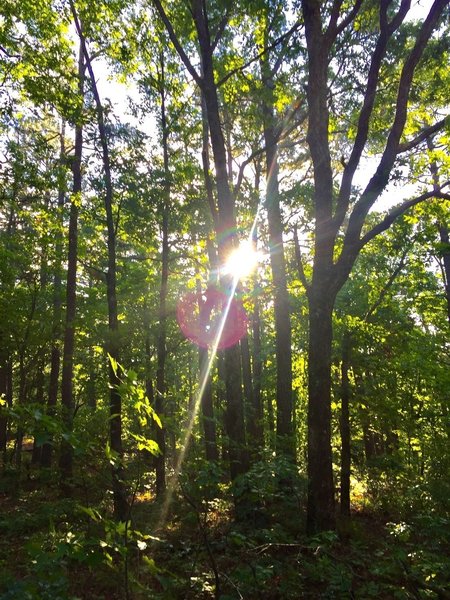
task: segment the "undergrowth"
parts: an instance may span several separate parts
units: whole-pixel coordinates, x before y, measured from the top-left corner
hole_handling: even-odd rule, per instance
[[[91,492],[96,501],[86,505],[86,490],[77,498],[61,499],[52,483],[39,481],[22,486],[20,493],[10,494],[5,488],[0,496],[0,600],[70,600],[219,599],[223,600],[256,599],[399,599],[450,598],[450,519],[436,510],[408,512],[404,506],[389,514],[365,503],[364,509],[354,508],[351,521],[339,521],[338,531],[308,537],[304,531],[305,481],[291,466],[274,459],[267,464],[259,463],[231,489],[223,480],[223,473],[215,467],[194,461],[190,470],[183,473],[173,496],[166,522],[159,523],[162,507],[153,497],[150,484],[143,481],[135,494],[131,522],[118,524],[112,520],[108,495]],[[241,495],[250,508],[236,522],[233,501]]]

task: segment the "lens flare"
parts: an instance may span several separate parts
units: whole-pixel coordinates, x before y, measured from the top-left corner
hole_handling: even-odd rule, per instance
[[[257,251],[255,250],[253,242],[248,239],[240,243],[239,247],[232,251],[221,271],[227,275],[231,275],[238,279],[242,279],[248,277],[253,271],[257,265],[259,258]]]
[[[214,287],[210,286],[203,294],[189,293],[182,297],[177,306],[177,321],[185,337],[201,347],[206,348],[216,345],[218,349],[228,348],[236,344],[245,335],[247,328],[247,317],[240,301]]]
[[[161,508],[158,522],[156,526],[156,532],[165,523],[183,464],[189,445],[195,421],[200,409],[200,406],[207,382],[221,342],[227,322],[231,322],[230,312],[235,301],[235,295],[242,272],[249,274],[255,267],[258,260],[258,255],[253,246],[253,239],[258,219],[262,207],[262,203],[260,199],[257,204],[255,216],[247,240],[239,247],[237,256],[242,258],[233,258],[228,272],[232,280],[231,290],[226,295],[226,302],[222,303],[221,318],[211,318],[214,312],[212,308],[208,317],[210,322],[208,331],[211,331],[211,321],[218,324],[213,326],[214,334],[208,334],[209,338],[206,345],[209,349],[209,359],[200,373],[199,384],[193,409],[191,412],[173,474],[169,481],[165,498]],[[224,238],[236,235],[236,230],[226,230],[217,235],[217,243],[223,243]],[[282,125],[283,131],[296,111],[295,106]],[[195,297],[198,309],[192,311],[197,314],[197,323],[200,322],[200,311],[197,293]],[[206,334],[208,322],[204,329]],[[241,254],[241,246],[245,247]],[[203,303],[207,300],[203,295]],[[250,265],[244,268],[243,264]],[[236,262],[239,266],[235,268]]]

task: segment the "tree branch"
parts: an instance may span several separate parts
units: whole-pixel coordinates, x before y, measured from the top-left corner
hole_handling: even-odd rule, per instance
[[[300,28],[302,22],[297,21],[290,29],[276,40],[269,46],[265,48],[259,53],[242,65],[232,70],[228,73],[217,83],[217,87],[219,87],[225,83],[229,79],[234,75],[239,72],[244,70],[267,53],[275,48],[287,38]]]
[[[265,145],[253,151],[240,165],[237,180],[233,190],[234,195],[236,196],[242,184],[245,168],[252,160],[266,151],[268,145]],[[276,127],[276,136],[275,143],[278,144],[287,138],[294,129],[306,119],[307,113],[302,114],[299,120],[295,120],[289,127],[286,126]],[[297,102],[284,120],[284,122],[292,120],[301,107],[301,102]],[[295,146],[298,142],[294,142],[291,147]]]
[[[263,146],[253,151],[241,164],[239,168],[238,176],[237,181],[234,187],[233,193],[235,197],[238,193],[242,184],[244,173],[245,168],[253,161],[253,159],[259,156],[265,152],[267,146]]]
[[[410,0],[403,0],[398,12],[391,25],[387,24],[387,8],[389,3],[385,0],[380,3],[380,34],[372,58],[369,70],[364,98],[358,121],[357,132],[350,157],[344,169],[334,220],[336,232],[342,224],[349,206],[351,190],[354,175],[359,164],[368,137],[370,118],[373,110],[379,79],[380,68],[390,39],[403,20],[410,5]]]
[[[202,89],[202,79],[195,69],[180,43],[175,33],[173,26],[164,9],[160,1],[161,0],[152,0],[154,5],[158,12],[168,32],[170,39],[186,68],[197,84]]]
[[[212,44],[212,50],[213,52],[216,48],[224,32],[226,26],[229,20],[230,11],[228,10],[222,18],[217,29],[217,31]]]
[[[4,53],[8,58],[15,58],[20,59],[22,55],[18,54],[13,54],[8,51],[3,45],[0,45],[0,51]]]
[[[449,185],[450,181],[448,181],[442,185],[439,190],[431,190],[405,202],[394,208],[386,215],[384,219],[367,232],[360,240],[358,246],[358,250],[360,250],[370,241],[376,236],[389,228],[397,218],[404,214],[407,210],[420,203],[431,198],[436,198],[450,200],[450,194],[441,192],[442,188]]]
[[[296,263],[298,271],[299,278],[305,289],[308,294],[310,284],[308,283],[304,269],[303,263],[299,241],[298,237],[297,226],[294,226],[294,243]]]
[[[431,137],[435,133],[440,130],[444,128],[446,124],[450,119],[450,115],[448,115],[433,125],[423,128],[419,134],[414,138],[408,142],[402,143],[404,144],[399,144],[397,154],[399,154],[413,149],[417,146],[423,141]]]
[[[392,285],[394,281],[404,266],[406,262],[407,250],[405,250],[402,255],[398,264],[391,274],[381,290],[377,299],[369,308],[364,316],[363,320],[367,323],[377,309],[382,303],[389,289]]]
[[[417,36],[416,41],[405,62],[401,72],[397,96],[395,115],[385,148],[375,173],[370,180],[358,201],[355,205],[351,214],[344,240],[344,245],[339,259],[340,263],[346,262],[350,263],[354,261],[361,246],[359,238],[366,216],[378,197],[387,184],[398,152],[399,142],[406,121],[408,100],[415,70],[430,37],[445,7],[449,0],[435,0]],[[394,18],[389,27],[394,27],[398,21]],[[409,2],[409,0],[402,0],[401,11],[403,5]],[[343,210],[341,205],[338,210]],[[346,189],[345,194],[350,192]]]
[[[340,33],[354,20],[362,5],[363,0],[356,0],[352,10],[343,19],[339,24],[337,23],[340,10],[342,6],[343,0],[335,0],[331,10],[329,24],[325,33],[325,37],[330,47],[333,42]]]

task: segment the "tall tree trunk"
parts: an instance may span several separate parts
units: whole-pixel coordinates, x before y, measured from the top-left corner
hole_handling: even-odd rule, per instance
[[[111,358],[109,366],[110,410],[110,446],[115,458],[112,465],[112,484],[114,511],[115,518],[121,521],[129,519],[129,510],[124,479],[125,472],[123,462],[122,429],[122,399],[119,391],[120,379],[120,368],[116,368],[120,361],[118,305],[117,300],[116,230],[113,211],[114,201],[109,150],[104,118],[103,106],[99,95],[90,57],[85,39],[73,1],[70,0],[71,9],[89,75],[95,103],[97,123],[102,153],[102,161],[105,187],[104,204],[106,216],[107,232],[108,269],[106,274],[109,338],[108,349]]]
[[[291,338],[290,305],[286,277],[286,269],[283,238],[283,225],[280,205],[278,151],[275,110],[274,83],[267,54],[261,60],[261,66],[262,78],[266,92],[262,108],[264,120],[264,134],[266,161],[266,205],[268,221],[271,269],[274,289],[274,302],[277,380],[276,403],[277,407],[276,428],[276,440],[277,452],[295,460],[295,444],[293,436],[292,421],[293,402],[292,397],[292,361]]]
[[[199,359],[200,383],[206,379],[201,400],[202,421],[203,425],[205,449],[205,456],[207,461],[212,462],[217,462],[219,458],[216,435],[216,428],[213,401],[213,393],[211,377],[211,373],[206,373],[206,369],[209,362],[208,350],[204,348],[199,348]]]
[[[439,230],[440,240],[443,246],[442,256],[444,277],[445,293],[447,305],[447,312],[449,324],[450,324],[450,248],[449,229],[447,225],[443,224],[438,225]]]
[[[36,390],[35,397],[35,403],[41,406],[44,410],[44,398],[45,370],[46,358],[45,353],[37,362],[37,371],[35,381]],[[37,465],[40,463],[42,451],[42,445],[37,441],[36,436],[34,437],[31,461],[31,465]]]
[[[200,0],[193,0],[193,15],[197,30],[200,49],[203,75],[202,82],[202,90],[206,108],[215,169],[218,206],[218,226],[217,230],[219,258],[220,262],[224,263],[236,244],[236,221],[234,209],[234,202],[228,177],[226,149],[220,119],[218,98],[213,66],[212,49],[205,6]],[[227,403],[225,420],[229,444],[228,452],[230,465],[230,475],[233,480],[248,469],[248,457],[246,448],[239,345],[224,350],[226,399]],[[230,277],[223,277],[223,285],[229,289],[229,293],[233,293],[233,283]]]
[[[309,115],[307,138],[314,169],[314,257],[312,281],[308,291],[309,317],[308,370],[308,486],[307,529],[309,533],[334,528],[335,520],[331,441],[331,361],[332,339],[332,313],[337,291],[332,284],[334,237],[331,225],[333,200],[333,178],[328,136],[329,115],[327,102],[328,88],[328,43],[323,36],[320,4],[312,0],[302,0],[302,5],[308,54],[308,76],[307,95]]]
[[[264,414],[261,390],[262,384],[262,376],[263,364],[261,342],[261,325],[259,295],[255,292],[254,297],[253,311],[251,321],[253,349],[252,361],[253,369],[253,403],[250,418],[247,426],[249,434],[249,447],[255,459],[261,458],[262,453],[264,446]],[[255,176],[254,189],[257,191],[256,196],[256,206],[259,202],[259,193],[262,170],[261,160],[255,161]],[[253,229],[252,238],[253,251],[257,252],[258,242],[258,230],[256,224]],[[252,284],[253,290],[257,290],[259,285],[258,274],[258,270],[255,269],[252,279]]]
[[[209,354],[207,349],[199,347],[199,379],[200,387],[205,382],[201,402],[205,449],[205,456],[208,461],[213,462],[219,460],[219,455],[217,443],[216,421],[215,421],[211,367],[207,373],[206,371],[209,360]],[[205,102],[202,95],[201,101],[202,107],[202,164],[206,193],[213,223],[217,224],[217,214],[214,197],[213,186],[210,173],[208,125]],[[212,239],[208,235],[207,242],[207,250],[209,261],[209,283],[213,284],[217,284],[218,279],[217,262],[217,253]],[[200,280],[197,278],[197,294],[201,294]]]
[[[447,308],[447,313],[449,324],[450,322],[450,249],[449,228],[447,222],[439,222],[437,225],[439,234],[439,238],[443,248],[441,253],[442,259],[442,270]],[[436,161],[433,159],[430,164],[430,169],[432,176],[434,190],[438,191],[440,187],[439,184],[439,173]],[[431,153],[435,148],[434,142],[431,138],[427,138],[427,147]]]
[[[17,402],[19,406],[25,406],[27,399],[27,372],[24,355],[24,349],[20,353],[19,360],[18,377],[19,381],[18,386],[18,393]],[[22,463],[22,450],[23,440],[25,432],[22,424],[19,422],[16,434],[15,463],[16,466],[20,471]]]
[[[254,404],[254,395],[252,375],[252,368],[248,334],[244,334],[246,335],[240,340],[241,362],[243,384],[244,398],[244,408],[246,428],[247,433],[249,433],[249,421],[252,417],[252,413]]]
[[[350,366],[351,334],[346,330],[343,335],[342,344],[341,369],[341,417],[340,422],[341,444],[341,459],[340,482],[340,514],[345,517],[350,517],[350,486],[351,464],[351,447],[349,406],[350,396],[349,370]]]
[[[208,461],[213,462],[217,462],[219,458],[217,445],[216,430],[216,425],[214,415],[213,390],[212,386],[211,369],[208,369],[209,363],[209,353],[207,348],[199,347],[198,351],[199,363],[199,383],[202,394],[201,401],[201,405],[202,421],[204,436],[205,456]],[[199,298],[201,297],[201,283],[197,272],[196,290]],[[211,271],[213,270],[211,264]],[[203,385],[203,391],[201,388]]]
[[[36,390],[34,402],[44,410],[44,397],[45,375],[45,369],[47,361],[47,350],[45,346],[41,351],[37,363],[37,370],[34,383]],[[49,275],[47,267],[48,261],[48,246],[44,243],[41,247],[40,264],[39,289],[42,296],[44,294],[48,283]],[[31,464],[34,466],[40,463],[42,452],[42,443],[34,436]],[[48,213],[50,204],[50,194],[47,192],[45,196],[45,209]],[[50,166],[48,163],[45,168],[50,171]]]
[[[154,387],[151,362],[152,358],[150,325],[148,304],[147,303],[147,299],[145,299],[143,308],[144,312],[143,323],[144,328],[145,362],[145,394],[151,406],[155,407]],[[148,464],[155,470],[155,456],[146,450],[145,454]],[[156,440],[156,423],[152,419],[149,429],[148,434],[153,436]]]
[[[2,341],[0,338],[0,396],[3,400],[6,397],[8,388],[8,383],[7,362],[8,364],[7,354],[4,350]],[[2,414],[2,410],[0,406],[0,452],[6,452],[7,444],[7,419],[6,415]]]
[[[308,480],[307,529],[309,533],[333,528],[335,524],[334,490],[332,467],[331,438],[331,359],[332,337],[332,300],[327,302],[321,290],[314,292],[311,288],[309,296],[309,338],[308,355],[309,359],[308,376]]]
[[[63,165],[66,157],[65,144],[65,123],[63,120],[61,124],[60,141],[60,152],[59,163],[60,173],[58,187],[58,228],[56,236],[55,255],[55,266],[53,282],[53,304],[52,327],[52,343],[50,361],[50,370],[49,385],[47,403],[47,413],[50,417],[54,416],[57,403],[59,376],[61,359],[60,341],[61,333],[62,293],[61,263],[62,261],[62,243],[63,211],[65,199],[65,187],[63,174]],[[51,440],[43,444],[41,455],[41,467],[50,468],[52,460],[53,445]]]
[[[67,432],[72,431],[72,422],[74,410],[73,391],[73,362],[75,338],[76,298],[78,249],[78,217],[82,186],[82,177],[81,164],[83,145],[83,129],[82,124],[78,123],[75,128],[75,146],[72,166],[73,182],[69,221],[66,293],[66,313],[64,333],[61,390],[62,415],[64,426]],[[61,487],[67,492],[73,470],[73,450],[71,444],[63,437],[61,444],[59,462]],[[78,68],[78,92],[82,103],[84,98],[84,88],[85,66],[82,48],[80,44]]]
[[[164,171],[162,221],[161,226],[162,244],[161,259],[162,263],[159,299],[159,327],[157,343],[157,355],[156,392],[155,410],[162,419],[166,411],[165,400],[166,389],[165,368],[167,353],[166,345],[167,331],[167,301],[169,266],[169,211],[171,187],[169,165],[168,137],[169,133],[167,121],[165,99],[164,58],[161,53],[160,58],[161,75],[160,88],[162,142]],[[166,471],[165,467],[166,449],[165,429],[163,422],[163,427],[157,429],[156,439],[160,452],[156,458],[156,493],[159,498],[164,494],[166,487]]]
[[[260,458],[264,445],[264,419],[261,390],[262,380],[262,369],[261,328],[260,309],[258,297],[259,296],[255,295],[254,302],[254,307],[252,317],[253,362],[253,402],[248,420],[249,447],[255,459]],[[255,275],[253,285],[255,290],[257,286],[257,275]]]
[[[220,261],[223,263],[236,245],[236,222],[233,196],[231,192],[228,174],[226,148],[221,124],[217,88],[214,75],[213,60],[214,45],[210,36],[206,3],[202,0],[191,0],[191,11],[197,33],[201,66],[201,75],[198,74],[177,39],[172,24],[159,0],[152,0],[167,30],[171,40],[189,72],[201,89],[205,104],[215,168],[215,179],[218,205],[216,231]],[[224,350],[226,398],[227,402],[225,423],[229,440],[229,451],[230,473],[232,480],[248,470],[248,456],[246,447],[239,346],[235,346]],[[224,277],[222,283],[229,293],[234,293],[234,285],[231,277]]]

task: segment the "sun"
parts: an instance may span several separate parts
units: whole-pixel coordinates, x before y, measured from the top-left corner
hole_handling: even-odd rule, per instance
[[[258,254],[254,247],[254,245],[249,239],[240,243],[239,247],[232,251],[222,269],[222,273],[231,275],[236,279],[242,279],[248,277],[254,270],[258,262]]]

